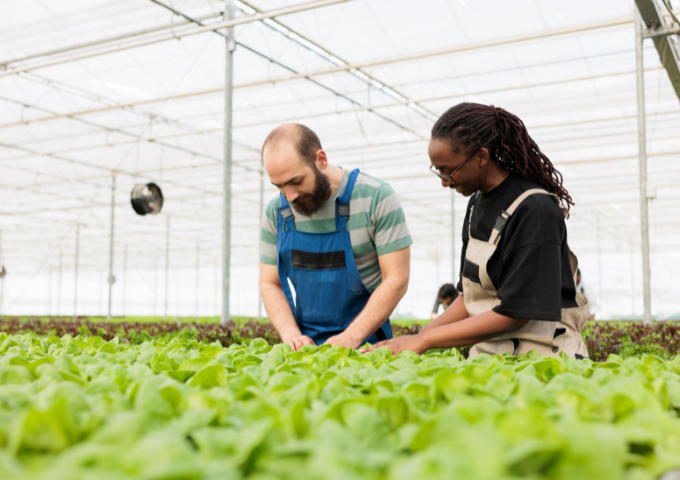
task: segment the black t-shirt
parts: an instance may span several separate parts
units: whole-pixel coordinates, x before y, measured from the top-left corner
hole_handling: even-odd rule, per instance
[[[536,194],[528,197],[522,202],[508,221],[496,250],[488,262],[487,272],[496,290],[501,303],[492,309],[496,313],[515,318],[552,321],[561,321],[561,309],[577,307],[575,299],[575,288],[568,255],[566,223],[561,208],[549,195]],[[542,187],[515,173],[511,173],[500,185],[486,194],[478,192],[470,198],[462,232],[463,242],[461,258],[465,258],[469,235],[470,208],[474,204],[471,232],[473,238],[484,241],[488,241],[497,218],[501,210],[507,210],[517,197],[527,190]],[[461,264],[461,277],[457,289],[464,292],[462,282],[464,260]]]

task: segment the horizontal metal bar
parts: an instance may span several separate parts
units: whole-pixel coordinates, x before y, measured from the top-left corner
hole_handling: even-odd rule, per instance
[[[632,23],[632,19],[621,19],[612,21],[563,29],[557,29],[530,35],[511,37],[497,40],[464,45],[450,48],[408,55],[359,64],[349,64],[309,73],[299,73],[274,79],[270,79],[235,85],[233,89],[238,89],[305,78],[356,69],[360,69],[380,65],[467,51],[511,44],[557,36],[583,32],[598,29],[626,25]],[[60,118],[77,116],[94,113],[155,103],[188,98],[198,96],[222,93],[223,87],[205,90],[127,103],[84,110],[35,119],[28,122],[42,121]],[[0,125],[0,128],[21,124],[27,122],[15,122],[13,123]],[[1,77],[7,72],[0,72]],[[416,104],[423,100],[415,100]]]
[[[680,25],[674,25],[670,26],[663,26],[651,29],[644,29],[642,35],[644,39],[660,37],[670,35],[680,35]]]
[[[140,101],[131,103],[105,106],[92,109],[78,111],[1,124],[0,128],[5,128],[34,123],[74,117],[147,104],[187,98],[193,96],[222,93],[223,89],[219,88],[167,97]],[[544,82],[539,83],[456,93],[412,100],[416,103],[425,103],[472,95],[477,95],[510,91],[547,86],[625,75],[635,74],[635,70],[617,72]],[[322,116],[378,110],[379,109],[406,105],[407,101],[397,101],[383,104],[356,107],[345,109],[337,109],[314,114],[282,118],[268,121],[236,125],[233,128],[245,128],[253,126],[259,126],[265,123],[281,123],[304,118],[313,118]],[[205,132],[209,133],[221,131],[221,127],[199,131],[183,133],[175,136],[182,136]],[[649,67],[645,71],[659,70],[663,67]],[[233,88],[239,88],[238,84]]]
[[[21,57],[0,61],[0,68],[15,63],[19,63],[37,58],[65,53],[72,51],[91,47],[139,36],[184,26],[192,22],[188,21],[181,21],[166,25],[160,26],[128,33],[116,36],[78,44],[67,47],[36,53]],[[214,13],[199,17],[200,21],[221,17],[222,13]]]
[[[220,22],[213,24],[191,29],[178,33],[163,35],[156,38],[135,42],[106,49],[99,51],[82,54],[67,58],[54,60],[33,65],[17,67],[0,72],[0,77],[6,76],[70,62],[116,52],[181,38],[224,28],[228,28],[279,16],[297,13],[327,6],[346,2],[351,0],[320,0],[294,6],[271,10],[267,12],[242,18]]]

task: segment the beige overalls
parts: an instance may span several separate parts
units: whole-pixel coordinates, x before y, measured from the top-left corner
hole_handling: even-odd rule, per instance
[[[563,351],[573,358],[587,358],[588,354],[580,333],[588,319],[588,309],[586,296],[576,292],[577,308],[561,309],[561,322],[550,321],[530,320],[523,328],[475,345],[470,352],[470,358],[482,353],[493,355],[508,352],[514,355],[519,355],[535,350],[541,355],[556,357]],[[519,196],[506,211],[501,211],[488,241],[481,241],[469,236],[465,259],[479,267],[479,284],[463,275],[464,303],[470,317],[489,311],[501,303],[496,290],[487,272],[487,263],[495,252],[506,223],[521,203],[529,196],[535,194],[548,194],[559,204],[558,198],[542,189],[531,189]],[[572,274],[576,273],[577,259],[569,249],[569,256]],[[472,219],[474,205],[468,218]],[[468,231],[470,234],[470,222],[468,222]]]

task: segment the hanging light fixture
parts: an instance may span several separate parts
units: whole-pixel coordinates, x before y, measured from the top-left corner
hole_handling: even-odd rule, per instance
[[[131,203],[134,210],[137,214],[142,216],[149,214],[153,215],[157,214],[161,211],[163,204],[163,195],[159,186],[154,183],[149,183],[145,184],[138,184],[133,187],[131,194]]]

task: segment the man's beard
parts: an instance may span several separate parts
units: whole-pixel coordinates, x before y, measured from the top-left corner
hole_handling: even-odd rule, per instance
[[[315,174],[315,182],[313,194],[302,194],[295,200],[292,203],[296,210],[304,216],[310,216],[321,208],[325,202],[329,199],[332,194],[330,180],[314,164]]]

